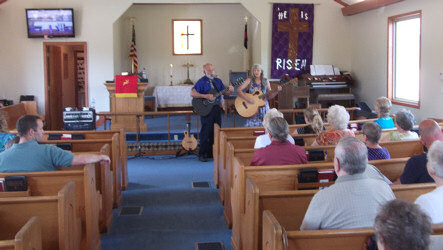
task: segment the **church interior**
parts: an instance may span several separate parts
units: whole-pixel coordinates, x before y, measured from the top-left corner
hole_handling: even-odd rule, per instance
[[[268,132],[262,117],[258,127],[244,127],[250,117],[240,113],[236,86],[230,97],[223,97],[216,117],[221,121],[211,122],[210,154],[201,157],[202,134],[207,122],[194,105],[192,91],[198,89],[203,78],[210,75],[210,88],[220,92],[215,79],[219,79],[229,93],[229,85],[240,85],[254,78],[254,66],[259,64],[270,88],[279,94],[269,101],[268,109],[275,108],[282,112],[291,132],[305,125],[305,108],[316,107],[327,128],[327,109],[336,103],[344,106],[349,115],[349,129],[355,128],[355,137],[365,142],[362,126],[377,119],[377,98],[388,97],[392,102],[391,116],[406,109],[413,115],[413,131],[419,132],[419,123],[432,118],[442,127],[443,123],[443,60],[442,1],[428,0],[287,0],[283,1],[231,0],[139,0],[133,1],[105,0],[30,0],[26,1],[0,0],[0,113],[5,112],[8,128],[3,133],[17,134],[16,123],[20,116],[30,114],[39,116],[44,122],[43,144],[55,144],[76,153],[106,154],[112,160],[109,168],[99,162],[46,173],[26,173],[28,189],[12,195],[0,191],[0,221],[8,221],[0,229],[0,248],[17,249],[18,242],[27,241],[36,249],[355,249],[376,243],[374,228],[328,230],[329,236],[321,230],[300,231],[303,219],[313,195],[334,183],[336,147],[315,145],[317,135],[289,133],[307,152],[308,165],[252,166],[256,137]],[[401,143],[379,142],[391,152],[390,160],[369,161],[391,182],[392,192],[398,199],[414,203],[418,196],[436,189],[436,183],[405,184],[397,183],[409,158],[427,153],[426,145],[417,138]],[[394,57],[393,20],[406,20],[410,17],[419,17],[417,61],[409,61]],[[50,34],[32,36],[29,10],[58,9],[72,10],[72,24],[75,30],[71,35],[52,36],[53,29],[66,29],[65,24],[52,24]],[[431,249],[442,249],[443,223],[432,224]],[[416,100],[402,99],[394,82],[415,78],[417,85],[404,87]],[[397,75],[393,67],[401,62],[419,67],[417,71]],[[308,9],[310,15],[281,10],[292,5]],[[316,181],[301,181],[302,172],[307,177],[313,168]],[[309,23],[280,21],[290,15],[300,15],[295,18]],[[13,175],[9,173],[0,173],[1,182]],[[326,184],[316,180],[323,174],[328,180]],[[208,74],[208,62],[213,66],[213,74]],[[312,162],[321,150],[320,162]],[[276,33],[288,33],[281,37],[274,37]],[[280,53],[287,53],[287,58],[279,58]]]

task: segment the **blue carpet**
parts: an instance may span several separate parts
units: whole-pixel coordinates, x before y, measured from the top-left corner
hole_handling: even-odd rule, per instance
[[[224,242],[226,249],[232,249],[230,239],[232,232],[226,226],[223,215],[223,208],[218,198],[218,190],[214,188],[213,179],[213,161],[203,163],[198,160],[196,155],[176,158],[172,156],[160,156],[145,158],[137,158],[128,160],[129,185],[127,190],[123,192],[123,198],[120,206],[144,206],[142,216],[117,216],[118,209],[114,209],[114,218],[112,226],[108,233],[102,235],[102,249],[166,249],[177,250],[184,249],[188,250],[195,249],[195,242]],[[192,182],[200,182],[202,181],[211,182],[211,188],[200,188],[192,189]]]

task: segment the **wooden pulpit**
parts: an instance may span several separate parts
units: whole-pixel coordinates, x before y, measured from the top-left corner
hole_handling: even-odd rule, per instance
[[[144,112],[144,92],[149,82],[138,82],[137,87],[137,97],[131,97],[133,98],[126,97],[116,98],[115,91],[115,82],[104,83],[110,95],[110,112],[119,113],[139,113]],[[137,119],[136,115],[117,115],[112,117],[112,122],[111,129],[119,129],[125,127],[126,131],[133,132],[137,132]],[[143,132],[147,131],[147,127],[144,121],[144,116],[141,116],[139,120],[140,131]]]

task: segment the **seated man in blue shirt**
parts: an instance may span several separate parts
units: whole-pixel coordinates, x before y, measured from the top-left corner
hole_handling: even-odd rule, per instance
[[[38,144],[42,139],[44,133],[42,120],[38,116],[30,115],[26,115],[19,118],[17,122],[17,130],[19,134],[20,140],[18,144],[14,144],[11,148],[1,153],[0,154],[0,172],[20,172],[43,171],[52,171],[61,167],[65,167],[75,165],[82,165],[101,161],[105,164],[109,165],[110,161],[109,157],[105,155],[91,154],[76,154],[76,155],[52,145],[42,144]]]
[[[413,156],[408,160],[406,164],[400,179],[395,182],[397,184],[409,184],[418,183],[435,182],[429,174],[426,167],[427,161],[427,157],[426,152],[419,155]],[[443,134],[441,129],[437,122],[431,119],[426,119],[420,123],[419,127],[419,131],[420,139],[424,147],[429,148],[436,141],[443,141]]]

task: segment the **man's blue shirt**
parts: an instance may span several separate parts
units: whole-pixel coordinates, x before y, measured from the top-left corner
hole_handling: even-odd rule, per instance
[[[211,79],[205,75],[196,82],[193,88],[199,93],[202,94],[208,94],[209,91],[213,88],[212,86]],[[212,81],[216,83],[217,92],[219,92],[226,88],[220,78],[213,78]],[[221,101],[221,96],[219,96],[218,98],[217,96],[217,101]]]
[[[14,144],[11,148],[1,153],[0,154],[0,172],[20,172],[43,171],[53,171],[60,167],[66,167],[71,165],[74,155],[70,152],[64,150],[52,145],[39,144],[34,139],[26,142],[18,144]]]

